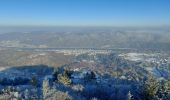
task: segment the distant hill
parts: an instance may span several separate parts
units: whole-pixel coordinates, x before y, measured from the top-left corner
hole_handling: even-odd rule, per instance
[[[23,31],[9,32],[4,34],[0,34],[0,46],[6,46],[19,47],[17,46],[23,47],[27,47],[58,48],[70,48],[68,47],[77,48],[127,48],[148,49],[152,49],[169,50],[170,48],[170,38],[169,40],[170,34],[170,30],[166,29],[161,29],[157,28],[153,29],[149,29],[121,28],[71,28],[48,28],[45,30],[38,28],[37,30],[33,29],[29,31],[25,32]],[[44,31],[38,31],[38,29],[42,30]]]

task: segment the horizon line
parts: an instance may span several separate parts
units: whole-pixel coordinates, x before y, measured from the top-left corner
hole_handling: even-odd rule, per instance
[[[1,25],[0,23],[0,27],[108,27],[112,28],[110,27],[117,28],[129,28],[127,27],[132,28],[149,28],[164,27],[170,27],[170,25]]]

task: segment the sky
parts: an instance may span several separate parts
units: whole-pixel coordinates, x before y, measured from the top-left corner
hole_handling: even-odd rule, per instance
[[[163,26],[170,25],[170,0],[0,0],[0,26],[22,26],[27,25],[34,26]]]

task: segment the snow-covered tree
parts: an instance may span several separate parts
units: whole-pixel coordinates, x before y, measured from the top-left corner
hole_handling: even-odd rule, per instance
[[[46,99],[48,95],[49,89],[50,91],[49,81],[47,80],[43,80],[42,89],[43,100],[44,99]]]
[[[127,100],[131,100],[133,96],[130,91],[129,91],[127,95]]]

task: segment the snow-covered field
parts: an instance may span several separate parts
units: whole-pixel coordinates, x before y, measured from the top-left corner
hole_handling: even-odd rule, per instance
[[[153,59],[154,61],[154,58],[151,58],[150,57],[154,56],[152,55],[154,54],[150,55],[145,53],[126,53],[124,54],[125,53],[121,54],[118,56],[122,57],[127,60],[134,61],[142,61],[147,60],[144,58],[148,57],[150,58],[149,59]]]
[[[159,63],[163,61],[167,61],[167,59],[163,58],[160,57],[159,54],[155,53],[123,53],[118,56],[121,57],[127,60],[132,61],[138,62],[139,61],[144,62],[148,62]]]
[[[44,53],[40,53],[36,54],[33,54],[27,57],[31,59],[34,58],[35,58],[39,56],[46,56],[48,54]]]

